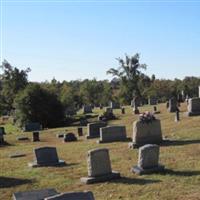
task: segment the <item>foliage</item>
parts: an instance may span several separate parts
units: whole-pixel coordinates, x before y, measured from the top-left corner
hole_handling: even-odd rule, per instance
[[[129,57],[131,56],[126,55],[124,60],[121,58],[117,58],[118,61],[120,66],[116,69],[112,68],[107,71],[107,74],[111,74],[116,77],[118,77],[121,81],[121,87],[120,96],[124,96],[126,102],[130,102],[133,97],[136,96],[141,97],[141,91],[139,86],[139,82],[140,82],[143,80],[145,80],[145,75],[139,70],[144,69],[146,69],[146,64],[140,64],[139,59],[140,61],[140,56],[138,53],[133,56]]]
[[[65,118],[64,114],[64,110],[63,106],[54,93],[52,93],[47,90],[43,89],[39,84],[30,84],[30,85],[26,87],[27,88],[20,93],[19,93],[15,100],[15,112],[17,123],[21,126],[22,126],[27,122],[37,122],[41,123],[43,127],[55,127],[62,126],[64,123]]]
[[[28,79],[27,78],[30,71],[30,67],[25,70],[21,70],[17,68],[12,66],[5,60],[0,67],[2,68],[3,72],[3,73],[1,76],[1,99],[0,97],[1,105],[0,107],[2,113],[3,112],[2,109],[9,111],[12,109],[13,109],[13,103],[14,99],[18,92],[22,90],[26,87],[28,83]]]

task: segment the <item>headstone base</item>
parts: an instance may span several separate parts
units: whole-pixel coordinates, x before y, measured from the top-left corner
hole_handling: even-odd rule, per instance
[[[118,172],[113,171],[112,173],[106,175],[95,177],[83,177],[81,178],[81,182],[87,184],[91,184],[101,182],[105,182],[110,180],[117,179],[121,178],[120,173]]]
[[[150,142],[140,143],[136,143],[132,142],[128,143],[128,147],[132,149],[137,148],[138,148],[147,144],[158,144],[158,145],[166,141],[162,140],[157,140],[159,141]]]
[[[99,144],[104,143],[119,142],[124,142],[131,141],[131,138],[122,138],[120,139],[111,140],[107,141],[97,140],[98,145]]]
[[[50,166],[55,167],[53,166],[58,167],[65,166],[66,165],[65,161],[61,160],[59,160],[58,163],[51,163],[39,164],[35,161],[31,163],[28,163],[28,166],[33,168],[40,167],[47,167],[49,166],[52,167]]]
[[[86,139],[92,139],[100,137],[101,136],[88,136],[87,134]]]
[[[138,174],[138,175],[149,174],[154,173],[163,172],[165,168],[163,165],[158,165],[157,167],[145,169],[141,168],[142,167],[134,166],[131,170],[132,172]]]

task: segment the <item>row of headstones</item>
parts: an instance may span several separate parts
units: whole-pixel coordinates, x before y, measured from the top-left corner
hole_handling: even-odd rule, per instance
[[[190,98],[188,101],[187,110],[186,115],[189,116],[193,116],[200,115],[200,98],[196,97],[197,98]],[[171,112],[179,112],[178,106],[177,102],[175,98],[171,98],[168,102],[167,105],[168,111]]]

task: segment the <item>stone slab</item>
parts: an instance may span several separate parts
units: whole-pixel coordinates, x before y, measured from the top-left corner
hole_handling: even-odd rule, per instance
[[[163,165],[159,165],[156,167],[151,168],[147,169],[144,169],[140,167],[136,166],[133,167],[131,171],[134,173],[138,174],[139,175],[147,174],[156,173],[162,172],[166,169],[165,168]]]
[[[13,194],[13,200],[42,200],[47,197],[53,196],[59,194],[55,189],[43,189],[41,190],[28,191],[22,192],[17,192]]]
[[[65,161],[61,160],[60,160],[56,163],[47,163],[39,164],[35,161],[30,163],[28,163],[28,166],[33,168],[40,167],[58,167],[65,166],[66,165]]]
[[[95,200],[92,192],[71,192],[67,193],[64,193],[60,194],[50,197],[43,199],[46,200]]]

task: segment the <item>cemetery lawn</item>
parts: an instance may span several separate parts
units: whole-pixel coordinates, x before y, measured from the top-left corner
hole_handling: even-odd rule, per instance
[[[161,120],[163,136],[168,139],[177,141],[168,145],[162,145],[160,149],[160,163],[164,165],[167,169],[165,173],[139,176],[130,172],[132,166],[137,164],[137,159],[138,149],[128,149],[128,142],[116,142],[104,144],[97,144],[95,139],[85,140],[85,137],[80,137],[77,142],[67,143],[63,143],[61,139],[57,138],[56,134],[66,130],[77,134],[77,127],[68,127],[45,130],[40,133],[40,142],[31,143],[31,133],[25,133],[21,132],[15,127],[8,123],[5,126],[7,134],[4,139],[11,145],[0,147],[0,200],[9,200],[14,192],[48,188],[55,188],[58,192],[79,191],[88,190],[93,192],[96,200],[170,200],[174,199],[179,200],[196,200],[200,199],[200,116],[194,117],[185,117],[186,106],[184,103],[180,108],[180,122],[174,122],[175,113],[168,113],[164,104],[159,104],[157,107],[162,113],[155,116]],[[112,169],[121,173],[122,178],[114,181],[89,185],[85,185],[80,182],[81,177],[87,176],[87,165],[86,161],[87,151],[99,147],[109,148],[110,157],[111,159]],[[55,167],[29,168],[27,164],[34,159],[33,154],[33,149],[40,146],[56,146],[59,158],[66,161],[68,165],[64,167]],[[138,117],[132,113],[131,107],[126,107],[126,114],[122,115],[119,109],[114,110],[114,114],[119,118],[113,121],[109,121],[109,124],[115,124],[126,125],[127,135],[132,137],[132,124]],[[17,153],[25,153],[26,157],[14,158],[9,158],[9,154]],[[17,141],[16,136],[23,135],[30,137],[30,141]],[[153,106],[138,107],[140,111],[153,110]],[[95,114],[102,113],[99,109],[95,109]],[[86,128],[84,128],[84,134],[86,134]]]

